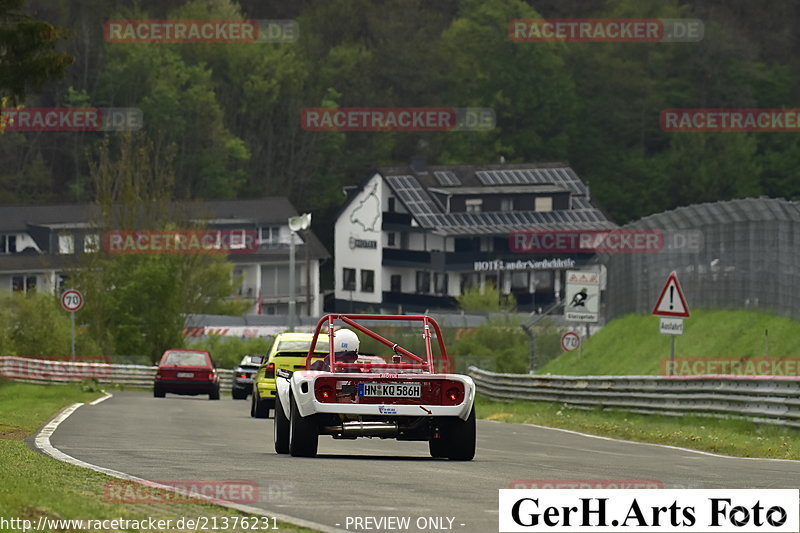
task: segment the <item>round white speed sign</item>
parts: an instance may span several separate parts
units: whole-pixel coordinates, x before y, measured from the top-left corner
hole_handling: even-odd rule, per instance
[[[580,346],[580,337],[577,333],[573,332],[567,332],[562,336],[561,341],[561,345],[564,351],[572,351],[576,349]]]
[[[84,299],[79,290],[69,289],[62,294],[61,299],[61,303],[63,308],[68,311],[77,311],[82,307],[84,303]]]

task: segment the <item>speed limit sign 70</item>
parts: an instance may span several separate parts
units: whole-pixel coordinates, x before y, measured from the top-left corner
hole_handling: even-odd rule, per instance
[[[561,345],[564,351],[572,351],[576,349],[580,346],[580,338],[578,334],[574,332],[567,332],[562,336],[561,341]]]
[[[68,311],[77,311],[82,308],[84,301],[82,294],[78,290],[70,289],[62,293],[61,299],[61,303],[63,308]]]

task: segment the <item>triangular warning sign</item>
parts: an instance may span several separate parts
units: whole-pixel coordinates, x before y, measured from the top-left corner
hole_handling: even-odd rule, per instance
[[[688,318],[690,315],[688,307],[675,271],[671,272],[652,312],[653,315],[669,317],[679,317]]]

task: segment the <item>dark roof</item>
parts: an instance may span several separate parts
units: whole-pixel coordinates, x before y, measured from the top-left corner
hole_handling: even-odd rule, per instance
[[[286,197],[269,197],[253,200],[236,200],[177,202],[172,207],[177,212],[183,212],[198,219],[213,219],[213,224],[285,225],[289,217],[296,216],[298,212]],[[79,226],[91,221],[97,212],[97,208],[93,203],[21,206],[0,206],[0,233],[27,232],[33,227],[51,227],[55,225]],[[283,259],[284,254],[288,259],[288,246],[252,254],[242,254],[241,258],[234,255],[228,257],[236,257],[235,262]],[[316,259],[330,257],[329,252],[313,232],[313,226],[309,242],[311,256]],[[4,270],[13,256],[3,256]],[[30,257],[27,262],[35,259]]]
[[[198,201],[194,202],[178,202],[174,205],[179,210],[188,212],[192,216],[201,218],[238,219],[246,223],[275,224],[285,224],[288,218],[299,214],[286,197],[268,197],[252,200]],[[83,203],[75,204],[38,205],[22,206],[0,206],[0,232],[27,231],[28,225],[47,226],[55,224],[77,224],[89,222],[97,212],[94,204]]]
[[[522,229],[612,229],[618,227],[598,209],[591,204],[588,188],[567,164],[555,162],[547,163],[435,166],[427,167],[423,172],[409,167],[385,167],[378,169],[388,184],[421,227],[443,235],[507,234],[511,231]],[[470,213],[446,213],[430,195],[430,191],[475,191],[479,193],[482,189],[496,195],[503,187],[507,187],[510,194],[521,191],[520,187],[549,187],[551,191],[564,190],[571,192],[572,205],[569,210],[541,211],[521,211]]]

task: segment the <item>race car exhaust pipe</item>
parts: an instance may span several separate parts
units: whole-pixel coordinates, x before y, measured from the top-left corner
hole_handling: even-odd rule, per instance
[[[325,426],[324,431],[329,434],[338,435],[344,438],[365,437],[396,437],[399,432],[399,427],[397,423],[374,422],[351,421],[335,426]]]

